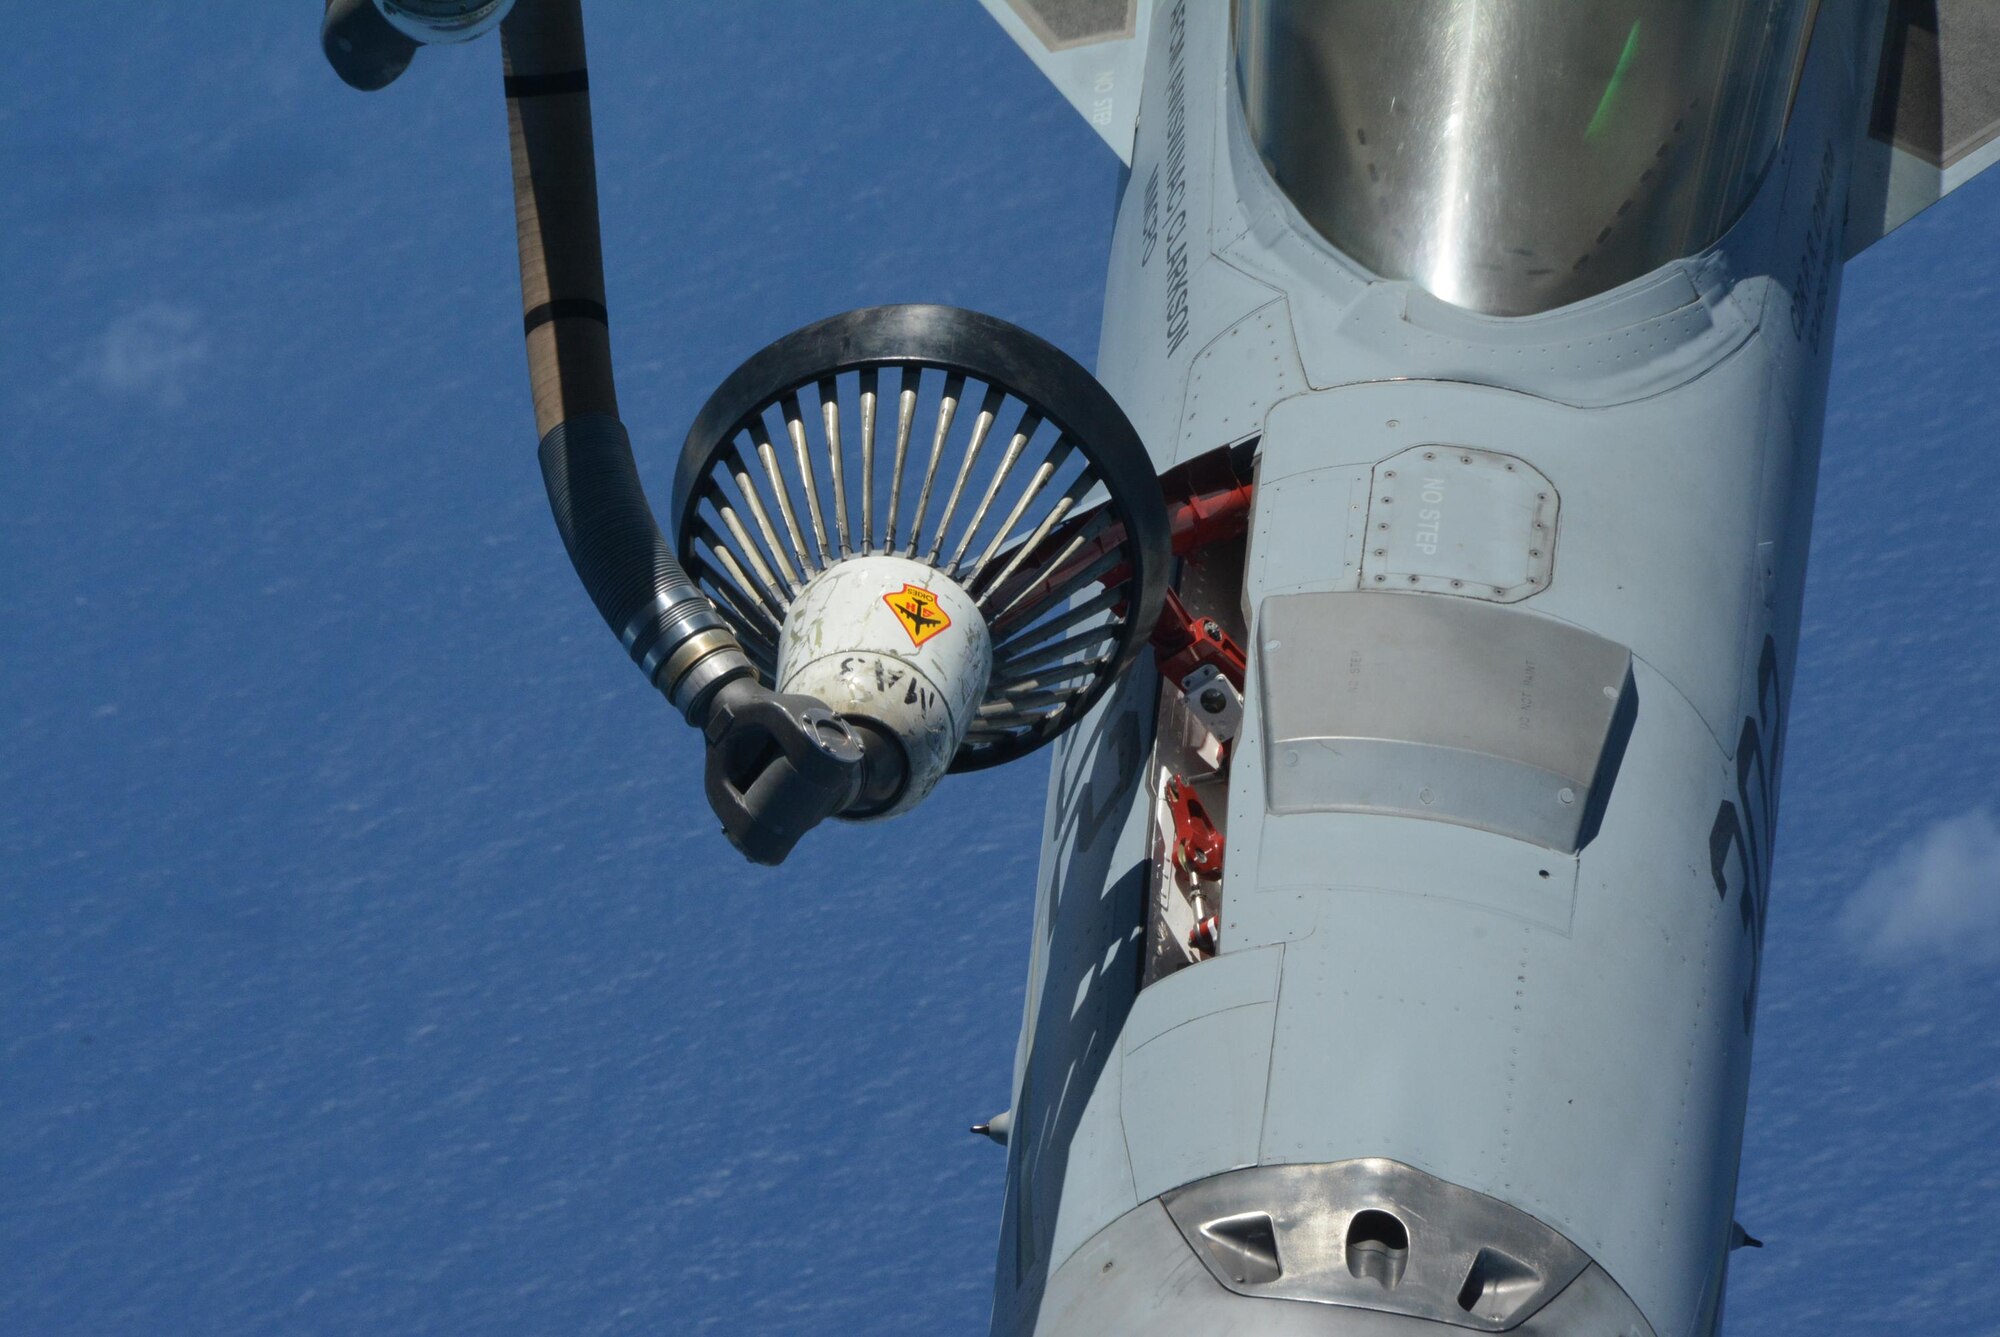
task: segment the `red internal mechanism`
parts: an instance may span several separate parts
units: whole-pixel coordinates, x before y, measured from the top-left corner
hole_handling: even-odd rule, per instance
[[[1178,866],[1201,877],[1220,878],[1223,870],[1224,840],[1208,815],[1201,801],[1179,775],[1169,777],[1164,793],[1172,819],[1174,835],[1173,856]]]
[[[1248,528],[1253,496],[1248,457],[1227,449],[1210,452],[1171,469],[1160,478],[1169,513],[1172,546],[1175,556],[1191,560],[1206,546],[1241,536]],[[1245,652],[1214,618],[1192,616],[1175,590],[1169,589],[1152,640],[1156,664],[1163,677],[1175,688],[1202,665],[1214,665],[1240,693],[1244,686],[1246,667]]]
[[[1247,529],[1252,507],[1251,455],[1246,451],[1228,448],[1211,451],[1172,468],[1160,477],[1168,512],[1172,550],[1176,557],[1184,557],[1213,543],[1242,535]]]
[[[1211,451],[1161,474],[1160,483],[1168,515],[1171,549],[1174,557],[1195,560],[1203,547],[1242,536],[1247,530],[1253,506],[1252,443]],[[1031,586],[1002,585],[1001,607],[1023,608],[1052,589],[1063,586],[1118,547],[1125,540],[1122,525],[1115,524],[1092,538],[1080,542],[1062,565]],[[1153,640],[1158,661],[1174,650],[1160,654],[1163,636],[1178,647],[1189,624],[1194,622],[1171,589]],[[1091,523],[1092,515],[1079,515],[1051,534],[1050,543],[1058,547],[1081,536]],[[1128,574],[1121,564],[1103,571],[1097,579],[1111,585]],[[1241,652],[1235,654],[1239,667],[1230,679],[1240,690],[1242,685]],[[1006,626],[1010,618],[1003,612],[996,625]],[[1188,671],[1209,659],[1203,658],[1189,665]]]
[[[1188,936],[1187,944],[1190,950],[1198,956],[1214,956],[1219,949],[1219,916],[1211,914],[1199,920]]]
[[[1247,665],[1245,618],[1241,605],[1248,530],[1252,513],[1255,439],[1199,455],[1160,477],[1177,570],[1150,637],[1156,670],[1166,680],[1157,705],[1157,727],[1150,773],[1156,796],[1153,820],[1153,866],[1146,932],[1148,947],[1141,987],[1219,953],[1231,748],[1242,726]]]
[[[1175,591],[1169,589],[1166,593],[1160,620],[1151,636],[1157,669],[1171,685],[1177,687],[1198,668],[1206,664],[1214,665],[1239,692],[1243,689],[1247,664],[1243,650],[1214,619],[1191,615]]]

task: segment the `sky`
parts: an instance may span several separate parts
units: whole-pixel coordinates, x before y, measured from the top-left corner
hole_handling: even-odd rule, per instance
[[[919,812],[886,826],[823,828],[780,871],[749,868],[720,839],[699,795],[700,749],[607,636],[563,556],[542,496],[524,370],[496,46],[426,52],[392,90],[363,97],[323,67],[310,2],[127,3],[10,14],[13,77],[0,83],[0,295],[0,997],[0,1332],[951,1333],[985,1330],[1004,1155],[965,1127],[1004,1107],[1022,1005],[1045,762],[953,779]],[[2000,1233],[2000,677],[2000,574],[1988,555],[2000,410],[2000,180],[1977,180],[1850,267],[1839,326],[1772,901],[1739,1217],[1769,1247],[1734,1257],[1729,1332],[1989,1335]],[[751,5],[591,4],[592,78],[620,396],[649,488],[663,499],[686,423],[720,377],[777,334],[851,305],[926,299],[987,309],[1093,359],[1117,162],[971,1],[888,7],[768,2]]]

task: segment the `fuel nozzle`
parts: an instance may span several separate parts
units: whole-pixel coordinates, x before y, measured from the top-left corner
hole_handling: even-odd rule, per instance
[[[731,843],[752,862],[779,864],[808,830],[852,805],[864,790],[867,750],[859,733],[821,701],[804,695],[775,693],[749,679],[737,679],[721,687],[712,703],[703,729],[708,746],[705,782],[707,797]]]

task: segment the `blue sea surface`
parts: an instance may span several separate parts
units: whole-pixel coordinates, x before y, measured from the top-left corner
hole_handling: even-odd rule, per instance
[[[966,1333],[985,1330],[1004,1158],[965,1127],[1005,1106],[1023,1002],[1046,761],[954,779],[919,813],[879,827],[827,827],[780,871],[747,867],[721,840],[700,796],[700,749],[607,636],[565,561],[542,496],[524,370],[497,49],[425,51],[402,83],[368,98],[339,86],[317,53],[316,4],[18,5],[0,106],[5,357],[0,359],[0,1329],[0,1333]],[[1990,1335],[2000,1224],[2000,1011],[1979,925],[1885,956],[1842,915],[1866,882],[1940,822],[2000,807],[2000,572],[1991,555],[2000,421],[2000,179],[1977,181],[1851,266],[1840,320],[1738,1214],[1768,1248],[1734,1256],[1732,1333]],[[855,305],[927,299],[988,309],[1092,360],[1118,175],[1116,160],[974,4],[870,6],[591,4],[592,78],[621,405],[656,500],[695,408],[741,357],[798,324]]]

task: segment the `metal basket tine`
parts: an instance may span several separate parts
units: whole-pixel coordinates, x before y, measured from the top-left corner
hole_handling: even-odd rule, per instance
[[[702,572],[706,585],[705,592],[724,609],[741,644],[747,647],[760,640],[774,642],[777,630],[759,610],[759,604],[740,585],[724,577],[722,571],[710,566]]]
[[[871,553],[874,549],[874,457],[878,383],[878,370],[873,366],[862,368],[859,375],[859,407],[862,438],[861,447],[863,474],[861,496],[862,526],[862,550]]]
[[[793,555],[797,558],[801,571],[809,575],[820,569],[812,559],[790,498],[789,485],[779,464],[764,415],[761,410],[751,419],[751,427],[758,457],[771,484],[784,523],[792,542]]]
[[[1053,610],[1052,615],[1035,620],[1012,631],[992,647],[996,662],[1010,654],[1018,654],[1098,614],[1113,608],[1127,597],[1122,585],[1111,587],[1088,599],[1069,607]]]
[[[907,555],[914,556],[921,536],[935,479],[963,391],[966,377],[961,373],[953,372],[948,375],[939,406],[934,438],[915,514],[910,525]]]
[[[1070,449],[1067,437],[1059,435],[1042,462],[1030,476],[1021,496],[995,531],[970,570],[959,580],[969,589],[1066,458]],[[1005,476],[1041,424],[1039,416],[1031,410],[1025,413],[993,486],[983,500],[966,535],[967,541],[976,533]],[[958,553],[954,554],[952,565],[955,574],[966,545],[962,540]]]
[[[1034,554],[1058,525],[1062,523],[1082,498],[1097,482],[1087,465],[1082,473],[1066,489],[1048,515],[1044,517],[1027,539],[1013,549],[1010,557],[1003,568],[977,597],[983,611],[987,600],[1006,587],[1025,561]]]
[[[1017,651],[1007,659],[996,662],[995,675],[1015,676],[1022,672],[1045,667],[1080,649],[1121,635],[1123,628],[1119,622],[1108,622],[1091,626],[1054,642]]]
[[[898,397],[898,422],[883,549],[887,553],[896,547],[896,529],[907,451],[911,434],[922,368],[914,365],[903,366]]]
[[[762,502],[759,489],[740,448],[732,441],[729,449],[735,480],[753,520],[767,545],[770,557],[782,573],[791,594],[796,595],[802,588],[802,579],[787,560],[785,546],[779,539],[771,519]],[[746,535],[741,540],[748,556],[757,557],[756,547]]]
[[[754,597],[775,628],[782,620],[787,601],[778,592],[768,568],[747,544],[742,524],[726,501],[717,500],[718,513],[738,545],[744,546],[746,556],[756,571],[755,580],[747,576],[729,541],[706,518],[702,516],[700,534],[715,556],[750,597]]]
[[[833,550],[824,521],[805,423],[796,393],[788,393],[781,399],[781,411],[793,448],[807,502],[812,534],[823,569],[838,560]]]
[[[833,494],[836,530],[841,558],[853,555],[849,532],[848,513],[840,430],[840,410],[836,377],[826,376],[818,384],[823,428],[827,441],[830,482]]]
[[[1005,397],[1005,391],[989,385],[984,395],[958,470],[941,516],[933,534],[930,548],[925,560],[935,566],[951,522],[977,458],[981,452]]]
[[[1087,561],[1075,571],[1065,576],[1062,570],[1070,557],[1077,554],[1106,527],[1105,518],[1079,533],[1045,569],[1045,573],[1028,581],[1019,593],[990,622],[996,626],[1007,624],[1024,601],[1049,605],[1065,601],[1087,584],[1110,573],[1121,563],[1129,560],[1120,549],[1112,548]]]
[[[761,558],[749,558],[758,572],[754,578],[746,573],[736,553],[736,544],[742,544],[742,520],[736,517],[736,509],[719,496],[713,496],[716,512],[736,540],[735,545],[705,516],[699,516],[696,533],[738,582],[755,598],[775,624],[784,618],[785,600]]]

